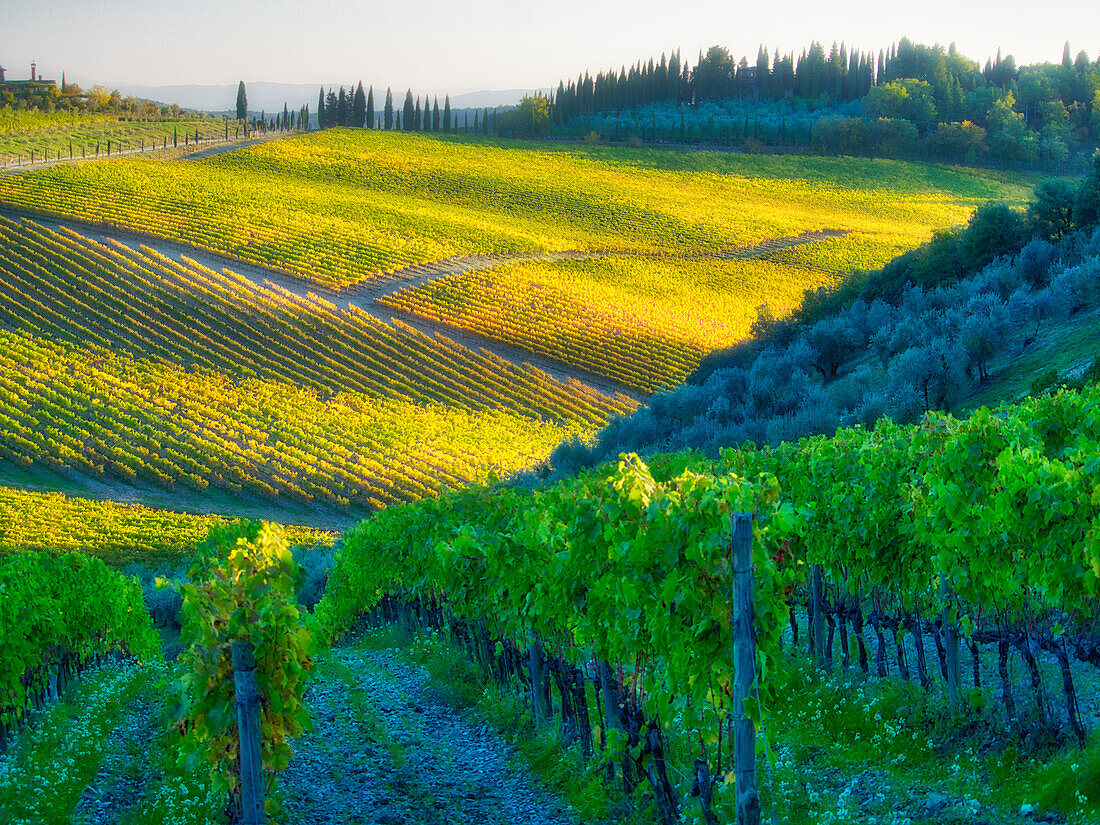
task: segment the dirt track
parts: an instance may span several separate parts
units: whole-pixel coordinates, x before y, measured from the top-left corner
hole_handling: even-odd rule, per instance
[[[229,152],[297,134],[293,132],[287,133],[276,133],[229,143],[223,143],[182,156],[179,160],[198,160],[215,155]]]

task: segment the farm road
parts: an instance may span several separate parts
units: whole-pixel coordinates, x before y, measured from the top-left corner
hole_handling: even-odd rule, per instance
[[[313,728],[290,742],[293,754],[274,791],[286,810],[278,821],[304,825],[355,823],[362,825],[578,825],[578,815],[561,796],[534,776],[527,762],[499,731],[445,700],[427,672],[405,649],[387,648],[369,633],[318,653],[303,697]],[[93,738],[98,752],[79,752],[80,759],[93,764],[90,772],[63,768],[43,782],[28,782],[24,793],[36,814],[29,822],[67,822],[76,825],[122,825],[126,823],[161,821],[166,812],[189,822],[219,797],[197,773],[192,782],[164,769],[177,758],[172,701],[160,681],[172,671],[112,661],[103,666],[120,675],[108,684],[93,670],[88,673],[104,695],[64,700],[69,706],[54,716],[53,725],[77,730],[95,727],[96,714],[106,714],[106,724]],[[21,770],[20,747],[0,753],[0,776]],[[121,688],[132,696],[104,709],[110,687]],[[33,743],[41,716],[33,715],[27,729]],[[72,757],[63,748],[59,758]]]
[[[290,133],[281,133],[269,134],[254,138],[249,138],[228,143],[222,143],[184,155],[179,160],[198,160],[211,156],[225,153],[290,136],[297,133]]]
[[[815,243],[826,239],[843,237],[848,231],[827,229],[818,231],[807,231],[798,235],[768,239],[755,244],[710,252],[676,255],[614,251],[585,251],[573,250],[538,253],[498,253],[483,255],[459,256],[425,264],[406,267],[335,293],[336,298],[351,300],[358,298],[377,299],[406,288],[413,288],[450,275],[493,268],[504,264],[529,261],[593,260],[614,257],[628,257],[658,260],[733,260],[751,258],[782,249]]]

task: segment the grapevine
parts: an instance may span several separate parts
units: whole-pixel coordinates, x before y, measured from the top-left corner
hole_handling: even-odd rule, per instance
[[[76,553],[28,553],[15,556],[0,556],[0,631],[4,654],[0,659],[0,728],[19,721],[32,705],[40,702],[47,685],[75,674],[92,658],[115,652],[145,658],[159,655],[159,640],[142,600],[141,589],[136,580],[109,570],[103,561]]]
[[[292,754],[288,739],[308,728],[310,716],[301,699],[311,662],[312,637],[303,625],[295,600],[295,585],[301,573],[278,526],[254,521],[213,528],[201,552],[189,570],[187,582],[179,586],[183,601],[182,642],[190,647],[185,654],[184,674],[172,686],[179,699],[180,761],[187,770],[207,766],[216,785],[228,793],[230,812],[239,806],[239,748],[230,645],[235,641],[249,641],[254,648],[261,705],[263,766],[269,790],[274,788],[275,774],[285,768]],[[267,798],[268,811],[274,811],[274,795],[269,791]]]

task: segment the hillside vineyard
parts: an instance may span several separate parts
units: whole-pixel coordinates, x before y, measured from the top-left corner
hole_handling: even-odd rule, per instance
[[[537,149],[524,145],[434,140],[413,135],[339,129],[289,138],[193,162],[171,163],[134,159],[121,163],[60,166],[25,175],[0,177],[0,205],[61,215],[194,245],[338,290],[408,267],[458,255],[549,250],[593,250],[671,254],[713,252],[823,228],[850,230],[883,237],[907,247],[927,239],[929,229],[964,221],[970,207],[989,197],[1020,198],[1023,192],[995,176],[925,168],[906,163],[816,159],[797,164],[786,158],[708,155],[686,160],[650,151]]]
[[[5,431],[0,447],[10,460],[169,486],[181,484],[200,491],[211,485],[230,491],[362,507],[415,498],[478,476],[486,464],[503,470],[522,467],[563,437],[631,408],[628,399],[614,399],[422,334],[404,325],[386,325],[361,312],[338,313],[324,301],[253,286],[246,279],[116,245],[110,248],[72,232],[62,233],[0,219],[5,246],[0,258],[0,288],[5,292],[2,382]]]
[[[188,160],[169,152],[0,173],[0,633],[17,654],[0,663],[0,821],[225,825],[264,805],[271,823],[343,821],[359,812],[380,822],[732,823],[746,797],[791,825],[1026,824],[1025,802],[1064,812],[1070,825],[1093,825],[1087,799],[1100,764],[1090,756],[1097,734],[1097,389],[1056,393],[965,415],[929,412],[917,424],[811,428],[827,386],[851,409],[889,361],[847,368],[795,333],[903,253],[953,231],[994,200],[1011,220],[991,225],[1028,226],[1033,176],[893,160],[673,150],[344,128],[284,135]],[[807,430],[831,435],[674,453],[657,415],[687,427],[694,415],[805,413]],[[907,286],[896,305],[879,302],[865,326],[912,322],[933,328],[962,289],[932,304]],[[570,473],[597,446],[618,455],[615,427],[632,427],[656,446]],[[1039,294],[1004,280],[1006,306],[1034,308],[1046,325]],[[1093,237],[1045,241],[1051,259]],[[565,791],[526,775],[523,754]],[[1090,308],[1066,316],[1089,340]],[[946,789],[950,801],[928,811],[927,789]],[[705,393],[695,377],[729,380]]]

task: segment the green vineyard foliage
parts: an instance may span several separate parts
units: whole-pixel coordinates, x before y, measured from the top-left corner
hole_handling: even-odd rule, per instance
[[[533,630],[553,648],[582,663],[595,656],[630,666],[637,690],[663,720],[677,715],[690,725],[713,713],[728,713],[734,666],[729,596],[733,580],[729,556],[731,513],[738,511],[756,512],[758,540],[753,553],[757,568],[757,668],[767,678],[780,665],[779,630],[786,615],[784,593],[800,576],[796,566],[777,566],[772,559],[798,521],[793,507],[779,502],[779,490],[773,475],[751,480],[733,474],[708,472],[702,467],[654,476],[645,462],[626,455],[610,476],[596,472],[541,490],[523,492],[504,488],[476,488],[378,514],[348,535],[316,614],[331,637],[350,628],[356,616],[387,595],[433,594],[448,604],[455,615],[486,621],[495,637],[526,641]]]
[[[619,663],[657,717],[703,730],[727,712],[732,666],[729,512],[737,509],[757,512],[757,541],[754,548],[757,670],[765,700],[781,682],[780,628],[788,615],[791,588],[804,581],[809,565],[818,565],[853,592],[872,590],[903,609],[937,617],[945,607],[941,583],[952,589],[947,605],[964,633],[991,626],[1027,627],[1039,621],[1073,641],[1086,635],[1100,608],[1100,387],[977,412],[963,420],[936,413],[907,428],[883,421],[872,431],[854,428],[769,449],[738,448],[710,461],[691,454],[658,458],[663,470],[654,473],[634,455],[624,455],[618,464],[540,489],[476,488],[381,513],[349,533],[317,613],[330,635],[339,635],[384,596],[430,595],[448,604],[456,615],[485,621],[497,638],[528,639],[532,631],[580,661],[594,655]]]
[[[0,555],[43,550],[76,551],[103,559],[110,567],[118,569],[132,562],[151,563],[176,562],[192,554],[213,526],[226,523],[227,518],[175,512],[137,505],[70,497],[59,493],[36,493],[0,487]],[[303,546],[334,543],[335,534],[306,527],[286,526],[284,530],[290,545]]]
[[[101,560],[78,554],[27,553],[15,556],[0,556],[0,648],[0,723],[7,724],[20,720],[45,689],[50,677],[61,668],[74,673],[92,657],[116,652],[143,658],[159,655],[159,640],[143,603],[141,589],[136,580],[110,570]]]

